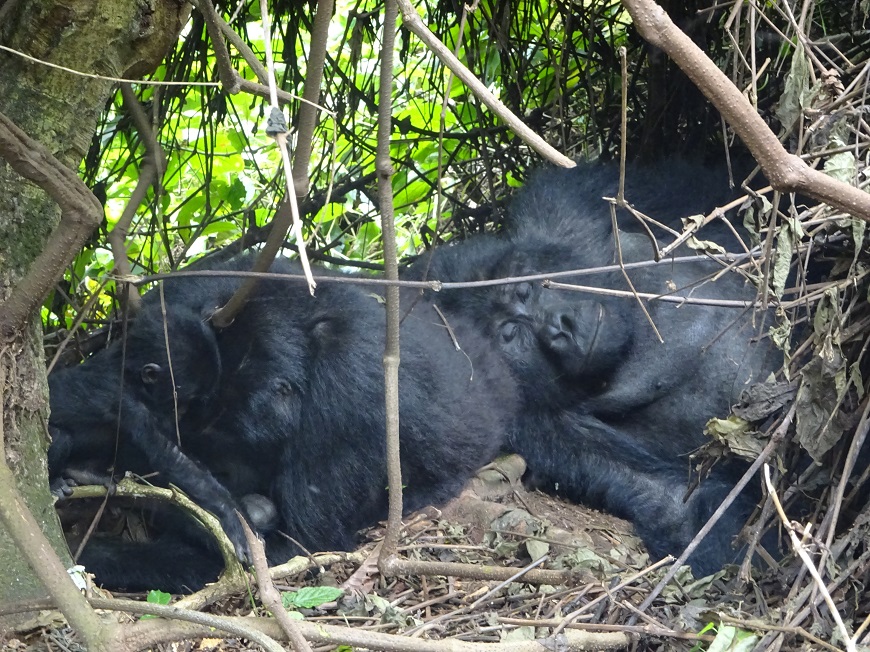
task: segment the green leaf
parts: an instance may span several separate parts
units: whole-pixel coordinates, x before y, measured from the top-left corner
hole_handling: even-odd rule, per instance
[[[720,625],[716,637],[709,647],[708,652],[749,652],[758,641],[758,637],[753,633],[730,626]]]
[[[171,594],[156,590],[152,590],[147,593],[146,602],[151,604],[168,605],[171,599]],[[158,617],[150,614],[146,614],[141,617],[142,620],[156,618]]]
[[[211,223],[203,229],[201,235],[205,236],[217,233],[234,232],[240,233],[240,229],[238,225],[232,222],[222,221],[217,221]]]
[[[285,608],[313,608],[336,600],[343,595],[343,590],[335,587],[305,587],[296,592],[286,592],[282,593],[282,602]]]
[[[148,592],[146,600],[149,603],[153,604],[168,605],[171,599],[171,594],[167,593],[157,590],[152,590]]]

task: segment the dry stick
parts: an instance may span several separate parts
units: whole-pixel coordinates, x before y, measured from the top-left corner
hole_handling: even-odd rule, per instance
[[[302,100],[299,106],[298,114],[296,146],[291,173],[295,197],[285,197],[284,204],[288,204],[292,215],[295,210],[296,220],[300,220],[298,205],[292,205],[297,200],[301,200],[308,194],[310,185],[309,166],[312,148],[313,134],[315,128],[325,61],[330,22],[335,0],[318,0],[317,7],[311,31],[309,54]],[[324,204],[328,204],[332,194],[335,170],[331,169],[329,176]],[[333,157],[337,139],[333,138]],[[304,247],[303,241],[296,247]]]
[[[870,614],[868,614],[855,632],[853,636],[854,640],[857,642],[869,626],[870,628]]]
[[[64,351],[73,338],[78,329],[87,317],[91,309],[95,304],[101,295],[110,278],[107,276],[100,281],[99,285],[77,315],[67,335],[60,344],[46,369],[46,375],[50,375]]]
[[[569,630],[582,630],[592,632],[623,632],[643,636],[661,638],[669,638],[710,643],[714,641],[715,637],[711,635],[700,634],[669,629],[658,624],[636,626],[602,623],[587,623],[573,623],[568,626]],[[558,627],[562,622],[558,619],[534,619],[498,617],[498,623],[521,626],[542,627]]]
[[[700,223],[693,222],[687,226],[677,238],[658,252],[659,258],[666,258],[677,248],[693,236],[698,231],[718,217],[723,215],[732,209],[740,206],[747,199],[744,194],[721,207],[717,207],[704,216]],[[770,188],[768,187],[757,192],[762,195]]]
[[[222,18],[216,11],[211,0],[189,0],[200,12],[204,18],[209,36],[212,41],[219,64],[219,72],[221,76],[228,73],[220,63],[222,60],[231,61],[223,39],[221,35],[234,46],[266,90],[268,83],[268,72],[251,49],[242,39]],[[235,84],[231,83],[229,78],[222,81],[225,87],[230,93],[234,85],[238,86],[241,79],[237,71],[230,66],[231,76],[236,78]]]
[[[434,562],[410,560],[394,558],[389,561],[389,569],[393,575],[403,574],[408,575],[442,575],[460,578],[488,581],[502,581],[509,580],[517,574],[517,568],[509,567],[481,566],[466,563],[448,562]],[[522,581],[529,584],[539,584],[558,585],[578,582],[583,580],[583,575],[581,571],[562,570],[533,569],[522,575]]]
[[[819,591],[822,595],[846,645],[847,652],[856,652],[856,642],[850,635],[825,584],[814,565],[801,540],[796,534],[794,525],[787,517],[771,480],[769,466],[764,464],[764,478],[767,489],[772,498],[779,517],[788,534],[795,552],[799,555],[805,567],[812,577]],[[805,536],[809,536],[809,524],[805,529]]]
[[[230,79],[222,80],[221,87],[227,92],[232,93],[243,92],[266,98],[271,97],[271,91],[268,85],[268,72],[251,49],[231,27],[217,13],[211,3],[206,0],[187,0],[203,14],[209,34],[219,58],[219,74],[223,75],[220,64],[219,50],[227,51],[223,39],[217,38],[220,33],[236,48],[261,83],[253,82],[242,77],[235,69],[231,69]],[[277,98],[283,103],[298,101],[304,104],[310,101],[281,89],[276,89]],[[335,113],[319,105],[313,105],[316,109],[334,117]]]
[[[381,226],[384,242],[384,274],[386,278],[386,342],[384,348],[384,398],[386,409],[387,467],[387,480],[389,491],[389,516],[378,566],[383,575],[394,575],[404,573],[449,575],[485,579],[507,580],[516,575],[516,568],[484,568],[463,564],[407,561],[399,559],[396,553],[402,521],[402,472],[399,455],[399,288],[393,208],[392,165],[390,159],[391,111],[392,103],[384,99],[391,97],[393,78],[393,52],[395,40],[397,9],[396,0],[387,0],[384,16],[384,33],[381,53],[378,119],[378,144],[376,162],[378,173],[378,197],[381,207]],[[569,579],[572,574],[559,571],[532,571],[524,576],[527,581],[559,584]]]
[[[88,648],[100,652],[111,652],[115,649],[121,629],[118,625],[103,621],[90,606],[73,582],[28,508],[25,504],[6,460],[3,405],[6,385],[7,361],[11,358],[5,346],[0,352],[0,458],[0,523],[50,595],[56,600],[61,611],[68,621],[87,642]]]
[[[386,575],[394,574],[393,562],[397,559],[397,548],[402,522],[402,481],[400,459],[398,375],[400,358],[399,326],[400,322],[399,289],[395,284],[386,288],[386,336],[383,360],[385,389],[386,435],[386,454],[389,500],[388,520],[384,541],[378,561],[379,570]],[[390,157],[392,92],[394,48],[398,8],[395,0],[386,0],[384,13],[382,47],[380,55],[380,62],[376,164],[378,175],[378,195],[381,211],[381,220],[386,280],[392,282],[398,280],[398,268],[396,248],[392,186],[393,170]]]
[[[206,24],[206,29],[210,40],[217,64],[218,76],[221,81],[222,90],[229,94],[236,94],[240,89],[240,76],[233,66],[230,55],[223,36],[224,32],[221,28],[221,20],[210,0],[197,0],[191,3],[199,10]],[[256,68],[252,65],[255,72],[264,84],[268,82],[268,75],[255,56]],[[260,75],[261,69],[264,74]]]
[[[625,47],[620,47],[619,52],[621,60],[622,86],[621,113],[621,133],[619,183],[617,196],[615,202],[609,202],[612,230],[617,260],[623,277],[636,301],[653,330],[656,337],[660,343],[664,341],[655,323],[637,292],[633,283],[625,268],[623,259],[616,213],[617,205],[624,208],[628,207],[624,194],[626,150],[627,112],[627,60]],[[652,241],[657,262],[659,249],[656,240],[645,221],[639,221]]]
[[[611,589],[572,612],[564,616],[560,621],[553,633],[555,635],[562,631],[564,628],[569,627],[582,615],[587,612],[594,606],[606,599],[610,598],[618,591],[633,583],[637,580],[651,572],[657,570],[664,565],[668,564],[674,560],[673,556],[668,556],[630,576]]]
[[[212,584],[193,594],[181,598],[173,604],[180,608],[196,610],[229,597],[248,590],[247,575],[243,572],[228,540],[229,551],[232,555],[239,572],[232,576],[226,573],[222,575],[219,582]],[[317,553],[310,557],[302,556],[295,557],[284,563],[269,569],[270,577],[274,580],[278,580],[299,575],[311,570],[338,563],[359,565],[365,561],[366,554],[357,552],[351,553]]]
[[[281,154],[286,186],[286,197],[290,208],[289,212],[278,211],[273,219],[272,227],[266,242],[254,263],[251,271],[263,272],[269,269],[282,246],[286,235],[291,229],[298,244],[298,255],[311,295],[317,285],[313,278],[306,251],[296,194],[293,184],[286,123],[282,112],[279,107],[271,45],[271,31],[266,0],[260,0],[269,83],[271,107],[269,121],[266,132],[273,136]],[[255,276],[243,282],[224,306],[218,309],[212,316],[212,321],[217,328],[224,328],[228,326],[243,307],[255,289],[258,282]],[[318,71],[309,71],[309,74],[319,74],[318,79],[312,81],[319,90],[322,65]],[[221,47],[225,47],[222,37],[218,39]]]
[[[749,102],[727,77],[686,34],[676,27],[663,9],[651,0],[623,0],[623,4],[630,14],[637,30],[646,41],[662,50],[675,62],[694,84],[717,109],[746,145],[774,188],[782,192],[801,192],[858,218],[870,221],[870,195],[857,188],[839,181],[807,166],[800,157],[789,154]]]
[[[180,430],[180,423],[178,403],[178,386],[175,379],[174,367],[171,354],[167,312],[164,289],[164,284],[161,284],[158,288],[160,300],[161,316],[164,344],[164,348],[167,358],[167,364],[169,371],[172,388],[173,406],[173,412],[177,447],[181,448],[182,444]]]
[[[523,568],[519,569],[509,578],[501,582],[487,592],[468,607],[468,611],[472,611],[488,600],[492,596],[510,583],[518,580],[531,570],[543,564],[548,559],[548,555],[544,555]]]
[[[815,605],[804,606],[816,591],[814,584],[803,589],[797,597],[789,600],[789,612],[787,616],[791,618],[787,625],[789,627],[799,628],[798,624],[802,622],[815,612]],[[863,569],[870,558],[870,552],[865,551],[857,558],[844,567],[838,578],[828,588],[829,593],[837,590],[847,581],[854,577],[858,569]],[[763,646],[758,649],[767,649]]]
[[[326,53],[329,26],[334,4],[333,0],[318,0],[311,33],[311,39],[303,95],[303,101],[299,106],[296,148],[292,169],[292,177],[297,197],[303,197],[308,193],[309,181],[308,165],[311,156],[313,133],[315,127]]]
[[[311,642],[332,647],[343,645],[386,652],[553,652],[587,652],[591,650],[623,650],[631,643],[630,638],[622,632],[587,632],[575,629],[566,631],[563,636],[527,641],[508,641],[497,643],[478,643],[455,639],[439,640],[417,639],[404,636],[312,622],[301,621],[296,624],[304,637]],[[184,638],[200,638],[214,636],[214,628],[232,632],[238,636],[249,637],[248,633],[261,633],[273,639],[283,638],[283,631],[273,619],[242,617],[219,617],[179,608],[174,605],[161,605],[129,600],[90,598],[89,603],[96,608],[139,614],[153,614],[174,619],[185,620],[192,624],[176,623],[169,625],[164,621],[154,620],[141,621],[127,628],[140,649]],[[18,613],[55,608],[55,600],[41,600],[13,605],[14,609],[0,606],[0,613]]]
[[[560,289],[616,297],[623,297],[639,299],[645,299],[682,304],[688,304],[746,309],[757,306],[756,301],[740,300],[710,299],[670,295],[663,295],[655,293],[637,292],[554,282],[544,280],[544,286],[553,289]]]
[[[430,289],[437,292],[446,289],[475,288],[540,281],[569,276],[585,276],[620,271],[619,265],[602,266],[498,278],[484,281],[442,282],[438,280],[422,281],[390,281],[382,278],[370,277],[358,277],[346,275],[314,276],[316,281],[378,286],[395,285],[399,287]],[[261,279],[278,280],[293,282],[305,280],[305,275],[237,270],[215,270],[198,269],[194,270],[181,270],[139,277],[130,283],[138,287],[169,278],[204,276],[225,277],[256,277]],[[698,262],[700,257],[696,255],[672,258],[663,263],[650,260],[624,264],[624,269],[636,269],[656,266]],[[752,254],[726,254],[707,256],[709,259],[731,263],[748,258]],[[601,288],[583,288],[583,291],[601,290]],[[845,280],[841,283],[850,282],[861,276]]]
[[[866,396],[864,400],[864,408],[841,470],[841,478],[835,489],[830,501],[831,505],[819,528],[820,535],[827,528],[825,544],[822,548],[816,568],[817,573],[821,574],[822,570],[826,567],[835,535],[838,520],[847,485],[858,458],[858,453],[862,448],[870,427],[870,396]]]
[[[794,417],[797,403],[793,403],[789,411],[772,435],[770,440],[758,457],[748,469],[702,528],[675,562],[671,568],[638,608],[642,612],[649,608],[652,603],[676,574],[701,541],[709,532],[758,470],[784,438],[787,431]],[[637,619],[635,615],[629,623],[635,624]]]
[[[423,42],[441,61],[449,69],[468,87],[471,92],[506,123],[508,127],[535,151],[547,160],[563,167],[575,167],[575,162],[562,154],[548,144],[537,134],[528,127],[505,105],[487,89],[485,85],[463,64],[452,53],[426,26],[409,0],[397,0],[402,12],[403,26],[420,38]]]
[[[258,536],[254,534],[246,521],[240,513],[235,511],[243,530],[251,553],[253,565],[262,603],[269,609],[292,644],[296,652],[312,652],[310,645],[299,630],[298,623],[290,618],[283,604],[281,596],[271,580],[263,542]]]
[[[184,494],[181,490],[175,487],[165,488],[142,484],[130,478],[126,477],[112,487],[112,497],[158,500],[171,503],[186,511],[197,520],[208,533],[214,538],[225,567],[221,582],[226,579],[235,582],[243,580],[246,576],[236,555],[234,547],[224,532],[218,519]],[[105,498],[108,494],[108,487],[100,485],[81,485],[73,488],[69,499],[84,499]]]
[[[621,117],[620,140],[620,158],[618,188],[616,202],[619,206],[628,210],[639,222],[652,244],[656,263],[660,259],[658,244],[654,235],[645,220],[640,217],[637,211],[626,202],[624,190],[625,186],[625,170],[627,150],[627,110],[628,88],[627,52],[624,46],[619,48],[619,53],[621,65]],[[622,268],[621,253],[619,247],[615,208],[611,200],[611,214],[614,236],[617,241],[617,247],[620,258],[620,264]],[[646,310],[642,307],[656,334],[661,342],[661,337]],[[632,290],[635,290],[629,278],[625,277]],[[659,224],[664,228],[669,228]]]
[[[19,175],[33,182],[50,195],[61,208],[61,222],[51,235],[42,251],[32,264],[26,276],[16,284],[8,298],[0,303],[0,341],[14,338],[38,307],[101,220],[103,213],[102,205],[73,171],[58,161],[47,148],[29,136],[0,112],[0,154]]]
[[[621,187],[616,202],[610,204],[610,212],[617,262],[621,270],[624,279],[630,289],[629,294],[634,297],[638,306],[639,306],[651,327],[657,339],[661,343],[665,342],[659,331],[646,306],[643,302],[624,266],[623,256],[620,241],[616,213],[617,204],[626,205]],[[545,281],[545,286],[553,288],[563,287],[564,288],[570,287],[570,284],[552,284]],[[575,285],[575,289],[581,287]]]
[[[133,276],[125,241],[133,219],[146,194],[149,187],[154,185],[155,199],[158,199],[162,189],[162,179],[166,166],[165,155],[155,136],[150,123],[130,84],[122,83],[121,90],[124,106],[131,117],[145,149],[145,155],[139,171],[139,179],[120,218],[107,236],[112,251],[114,262],[113,273],[125,279]],[[127,281],[122,281],[118,287],[126,288],[130,291],[121,293],[122,303],[133,312],[137,311],[141,303],[141,297]]]
[[[832,652],[841,652],[841,648],[835,646],[820,639],[802,627],[779,626],[753,620],[749,620],[734,618],[720,611],[717,615],[719,619],[722,623],[735,625],[743,629],[751,629],[796,635],[806,638],[806,640]],[[752,648],[754,649],[769,650],[770,648],[766,646]],[[760,646],[762,641],[758,641]]]

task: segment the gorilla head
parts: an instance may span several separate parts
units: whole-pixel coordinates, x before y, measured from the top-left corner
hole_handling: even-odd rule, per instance
[[[215,334],[206,318],[182,305],[176,305],[169,309],[172,318],[165,318],[160,311],[145,311],[131,323],[126,343],[117,342],[79,366],[57,371],[49,376],[51,407],[49,422],[52,444],[49,450],[49,469],[52,476],[60,474],[69,463],[75,466],[83,464],[106,471],[112,462],[117,437],[119,454],[137,456],[128,450],[130,442],[124,424],[140,423],[143,419],[156,418],[166,422],[167,432],[174,431],[173,421],[191,410],[203,409],[214,398],[221,376],[221,362]]]

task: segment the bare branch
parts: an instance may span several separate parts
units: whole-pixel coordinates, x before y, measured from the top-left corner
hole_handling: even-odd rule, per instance
[[[14,477],[4,455],[0,461],[0,497],[0,523],[51,596],[56,599],[59,607],[72,626],[76,628],[89,645],[90,649],[107,652],[117,649],[113,644],[120,629],[118,625],[103,621],[87,602],[72,580],[33,516],[25,504],[19,491]],[[0,388],[5,387],[8,355],[5,349],[0,351]],[[4,450],[3,416],[3,404],[0,400],[0,451]]]
[[[311,155],[313,135],[317,116],[317,107],[320,97],[320,89],[322,82],[329,26],[334,4],[333,0],[318,0],[317,8],[311,33],[311,40],[302,102],[299,107],[296,145],[292,169],[293,184],[298,198],[304,197],[308,193],[309,181],[308,166]]]
[[[125,241],[132,221],[150,186],[155,186],[155,199],[162,187],[161,179],[166,167],[166,159],[162,148],[158,142],[148,119],[129,83],[123,83],[120,88],[125,107],[132,118],[145,149],[145,155],[139,171],[139,179],[121,216],[107,237],[113,253],[115,274],[122,278],[132,277],[132,270],[127,253]],[[121,281],[130,291],[121,293],[123,300],[134,313],[141,303],[141,297],[129,283]]]
[[[402,13],[403,24],[407,29],[417,35],[442,62],[450,70],[468,87],[470,91],[498,116],[526,143],[535,151],[550,162],[568,168],[576,166],[575,162],[557,151],[527,126],[500,100],[491,93],[481,81],[477,79],[471,71],[455,57],[451,51],[428,29],[409,0],[397,0]]]
[[[761,167],[773,188],[782,192],[798,192],[803,193],[858,218],[870,221],[870,195],[853,186],[841,182],[806,165],[798,156],[788,153],[751,104],[726,76],[687,35],[677,27],[662,8],[651,0],[623,0],[623,4],[629,12],[638,31],[648,42],[664,51],[681,69],[718,110],[748,148]]]
[[[393,570],[392,562],[396,559],[397,544],[402,524],[402,481],[400,457],[398,375],[400,360],[399,326],[400,322],[399,288],[393,284],[386,288],[386,334],[383,361],[384,370],[386,423],[385,427],[389,509],[386,533],[378,562],[381,573],[388,574]],[[376,167],[378,174],[378,195],[381,212],[381,222],[386,280],[392,282],[398,280],[398,269],[396,247],[392,182],[393,169],[390,154],[390,147],[392,127],[392,104],[393,64],[398,6],[396,0],[386,0],[384,16],[380,71]]]
[[[311,647],[300,631],[297,623],[291,619],[283,605],[280,594],[274,585],[270,576],[263,541],[254,533],[240,513],[236,512],[245,534],[251,553],[255,574],[260,591],[260,598],[264,606],[270,610],[293,645],[295,652],[312,652]]]

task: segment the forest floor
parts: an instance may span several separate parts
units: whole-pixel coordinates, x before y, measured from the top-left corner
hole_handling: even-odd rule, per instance
[[[766,633],[777,650],[840,649],[829,644],[830,632],[775,631],[790,584],[780,573],[741,584],[736,577],[736,568],[696,581],[685,567],[644,613],[637,609],[670,566],[666,563],[651,565],[643,546],[627,522],[523,487],[519,480],[525,467],[521,459],[511,455],[484,469],[459,498],[441,510],[427,509],[408,519],[400,551],[405,559],[516,567],[518,571],[546,557],[539,568],[573,570],[577,579],[568,586],[532,585],[520,580],[508,583],[437,576],[413,576],[385,579],[377,571],[371,555],[384,532],[381,526],[365,533],[369,542],[344,561],[277,580],[276,587],[291,596],[304,587],[343,587],[343,596],[329,599],[315,607],[296,608],[306,621],[414,637],[495,643],[545,638],[561,627],[597,632],[624,632],[637,650],[750,650]],[[0,642],[0,649],[17,652],[27,650],[84,650],[70,636],[59,614],[43,612],[30,633]],[[229,637],[164,645],[156,649],[170,651],[223,651],[260,649],[246,641]],[[238,616],[261,612],[247,592],[220,600],[207,609],[213,613]],[[318,652],[337,649],[332,645],[313,648]],[[729,637],[732,645],[718,647]]]

